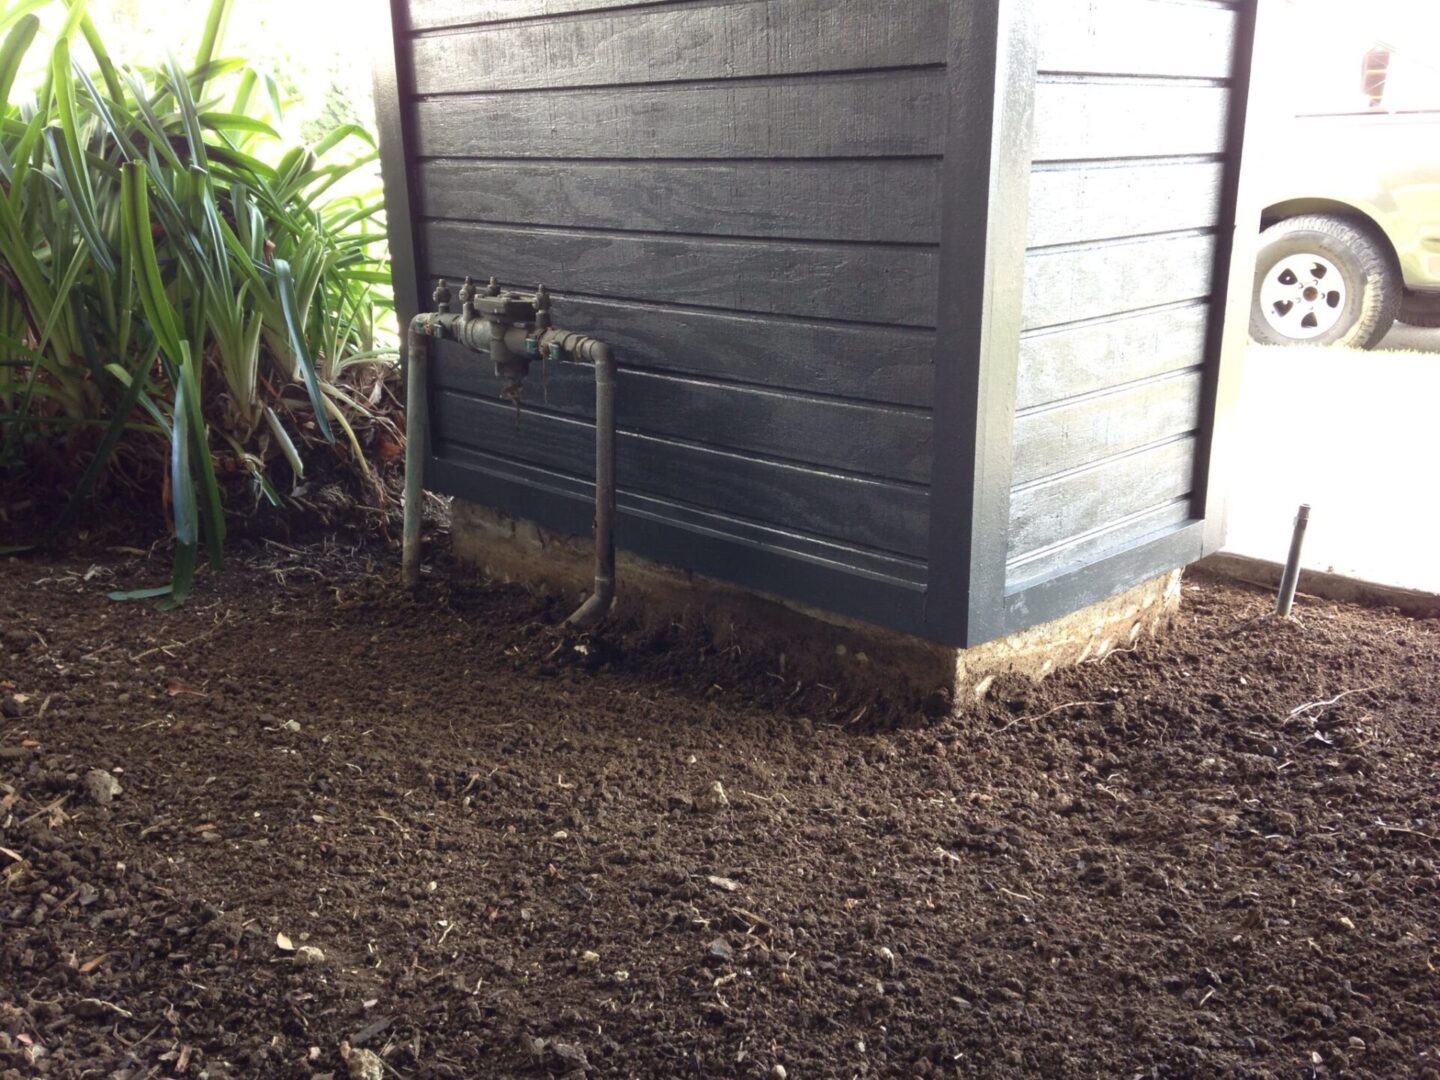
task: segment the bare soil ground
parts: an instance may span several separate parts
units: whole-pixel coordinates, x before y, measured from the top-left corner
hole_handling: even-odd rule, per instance
[[[416,599],[396,591],[387,553],[262,545],[203,581],[192,604],[172,614],[106,600],[107,590],[161,579],[164,568],[133,555],[0,562],[0,1077],[99,1077],[673,1077],[1440,1077],[1440,673],[1440,625],[1310,601],[1289,624],[1267,619],[1268,597],[1204,580],[1187,583],[1184,612],[1170,636],[1034,685],[1009,682],[954,720],[907,718],[885,733],[847,728],[850,705],[707,646],[702,631],[571,641],[552,629],[562,610],[517,589],[477,584],[443,568]]]

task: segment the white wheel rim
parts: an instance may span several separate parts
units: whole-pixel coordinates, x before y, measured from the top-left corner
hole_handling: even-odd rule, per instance
[[[1335,327],[1342,315],[1348,291],[1343,276],[1334,263],[1319,255],[1302,253],[1288,256],[1269,268],[1261,287],[1260,304],[1266,322],[1275,332],[1295,340],[1307,340],[1322,336]]]

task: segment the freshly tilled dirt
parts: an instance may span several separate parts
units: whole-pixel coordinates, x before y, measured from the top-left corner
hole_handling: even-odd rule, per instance
[[[884,733],[850,727],[860,708],[772,672],[734,648],[710,650],[700,629],[575,640],[553,630],[562,609],[513,588],[461,585],[458,569],[434,575],[417,599],[396,590],[387,554],[264,545],[208,579],[188,606],[170,614],[105,599],[107,590],[152,581],[161,568],[134,556],[0,564],[0,1077],[558,1076],[631,1077],[1159,1077],[1440,1076],[1440,732],[1440,624],[1309,601],[1289,623],[1267,618],[1268,597],[1206,580],[1187,582],[1183,612],[1169,636],[1036,684],[1002,681],[984,702],[945,722],[889,714]]]

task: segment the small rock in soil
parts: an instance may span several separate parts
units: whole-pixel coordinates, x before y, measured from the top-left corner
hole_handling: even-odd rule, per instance
[[[282,726],[284,730],[293,733],[299,733],[301,730],[301,726],[298,721],[292,719],[284,722]]]
[[[309,967],[322,965],[326,958],[324,952],[317,947],[305,945],[299,947],[296,951],[293,959],[294,965],[302,967]]]
[[[727,963],[734,959],[734,948],[723,938],[717,938],[708,945],[706,952],[707,960],[714,962]]]
[[[96,768],[86,773],[83,784],[86,793],[92,801],[101,806],[108,806],[116,796],[123,792],[123,788],[117,779],[108,771]]]
[[[786,1080],[788,1073],[785,1067],[781,1064],[776,1063],[771,1069],[769,1075],[772,1080]]]
[[[586,1070],[589,1064],[587,1056],[581,1048],[572,1044],[557,1042],[550,1042],[547,1047],[547,1052],[554,1060],[563,1073],[572,1073]]]
[[[0,713],[6,718],[15,719],[20,717],[22,710],[21,703],[17,700],[13,694],[7,694],[0,698]]]
[[[730,805],[728,797],[721,782],[717,780],[695,796],[695,805],[697,809],[708,812],[715,812],[726,808]]]
[[[384,1064],[378,1055],[369,1050],[352,1048],[347,1044],[342,1044],[341,1055],[346,1062],[349,1080],[385,1080]]]

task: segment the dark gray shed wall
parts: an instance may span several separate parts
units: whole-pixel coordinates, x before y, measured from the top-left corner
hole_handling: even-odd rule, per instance
[[[506,284],[525,288],[543,280],[557,296],[557,319],[613,342],[623,363],[617,396],[621,547],[864,618],[919,630],[929,531],[932,365],[948,0],[914,0],[903,14],[865,0],[759,0],[636,4],[611,0],[413,0],[397,6],[403,113],[411,148],[411,191],[421,303],[435,277],[495,273]],[[570,531],[588,530],[592,392],[589,371],[555,366],[543,387],[536,372],[517,415],[482,361],[442,343],[435,367],[432,485]]]
[[[381,65],[382,136],[401,314],[427,307],[433,277],[495,272],[510,286],[550,285],[562,322],[612,340],[626,369],[620,388],[620,545],[645,556],[942,641],[971,644],[1068,612],[1214,549],[1223,526],[1213,463],[1243,335],[1243,274],[1230,275],[1232,242],[1252,229],[1237,184],[1254,0],[912,0],[901,6],[853,0],[391,0],[396,40]],[[589,373],[563,367],[532,381],[518,416],[480,361],[440,347],[428,485],[565,531],[588,532],[592,435]]]

